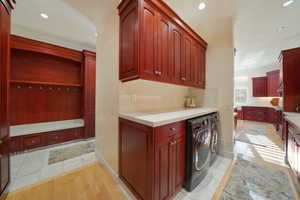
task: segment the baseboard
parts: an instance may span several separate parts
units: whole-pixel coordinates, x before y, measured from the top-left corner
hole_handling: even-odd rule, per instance
[[[96,157],[100,164],[111,174],[113,178],[118,184],[118,185],[121,190],[129,200],[136,200],[135,196],[131,193],[131,192],[121,180],[118,175],[111,167],[108,163],[100,153],[96,152]]]

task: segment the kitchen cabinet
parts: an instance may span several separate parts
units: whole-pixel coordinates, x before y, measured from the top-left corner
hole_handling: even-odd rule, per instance
[[[280,95],[279,91],[280,79],[280,70],[277,70],[269,72],[267,74],[267,91],[268,97],[279,97]]]
[[[290,49],[282,51],[280,56],[281,72],[280,71],[281,77],[281,85],[280,89],[283,97],[283,111],[286,112],[296,112],[296,108],[300,106],[300,83],[299,79],[300,75],[300,48],[293,48],[295,49]]]
[[[10,169],[9,145],[10,138],[9,134],[9,103],[10,105],[9,97],[9,88],[10,88],[9,84],[10,64],[10,42],[11,20],[11,12],[16,2],[11,0],[1,0],[0,7],[0,108],[1,112],[0,113],[0,195],[4,192],[9,184],[10,180]]]
[[[286,159],[295,176],[295,178],[296,176],[299,182],[300,180],[300,131],[299,127],[295,126],[294,124],[289,122],[290,121],[285,121],[286,125],[287,138],[286,143]]]
[[[271,123],[275,125],[277,130],[280,128],[278,127],[281,122],[282,116],[281,118],[282,112],[279,110],[277,110],[273,108],[263,107],[245,106],[243,106],[242,109],[243,110],[239,113],[242,113],[242,119],[245,120],[262,122]]]
[[[252,78],[253,84],[253,97],[267,97],[268,93],[267,95],[267,77],[254,77],[256,78]]]
[[[26,135],[11,137],[9,143],[9,148],[8,148],[10,153],[14,153],[33,149],[62,143],[74,140],[77,140],[85,138],[85,128],[81,127],[83,128],[74,128],[55,131],[39,133]]]
[[[135,195],[137,199],[150,200],[162,200],[169,199],[179,192],[184,182],[185,160],[185,121],[178,122],[154,128],[123,119],[119,118],[119,170],[121,179]],[[136,162],[138,157],[138,164]]]
[[[207,43],[186,24],[179,18],[177,14],[166,5],[163,1],[151,0],[123,0],[119,6],[120,24],[120,71],[119,78],[122,82],[141,78],[142,79],[182,85],[200,88],[205,88],[205,55]]]

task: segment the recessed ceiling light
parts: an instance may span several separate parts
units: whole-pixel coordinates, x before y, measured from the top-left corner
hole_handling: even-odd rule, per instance
[[[50,17],[46,14],[44,13],[42,13],[40,14],[42,18],[47,19]]]
[[[293,3],[295,2],[293,0],[289,0],[287,1],[284,3],[283,2],[283,7],[286,7],[292,4]]]
[[[198,7],[199,10],[204,10],[206,8],[206,4],[203,2],[201,2]]]

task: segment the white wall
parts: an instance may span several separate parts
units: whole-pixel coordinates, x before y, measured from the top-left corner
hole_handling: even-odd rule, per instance
[[[235,72],[235,82],[234,88],[247,88],[248,92],[248,99],[247,103],[241,105],[249,105],[264,106],[271,106],[270,102],[272,99],[272,97],[253,97],[253,93],[252,80],[253,77],[260,77],[268,75],[265,73],[275,70],[279,69],[279,65],[271,65],[269,66],[261,67],[252,69],[240,70]],[[236,105],[236,106],[240,106],[240,105]]]

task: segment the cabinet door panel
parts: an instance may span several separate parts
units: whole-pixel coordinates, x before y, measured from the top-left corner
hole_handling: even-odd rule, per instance
[[[181,80],[181,74],[182,54],[181,56],[182,48],[182,32],[174,25],[173,24],[171,30],[171,34],[170,41],[171,39],[170,46],[170,72],[172,81],[176,82],[174,83],[179,83]]]
[[[268,96],[271,97],[278,97],[280,96],[279,92],[280,82],[280,70],[274,70],[276,71],[268,72],[267,75],[267,81],[268,85],[267,83]]]
[[[156,15],[156,11],[148,5],[145,2],[145,5],[143,9],[143,17],[144,15],[143,24],[143,28],[142,32],[143,36],[142,42],[141,49],[143,53],[141,58],[142,62],[141,66],[143,75],[144,78],[154,80],[156,77],[154,73],[155,69],[156,69],[155,64],[156,56],[155,54],[157,42],[157,30]]]
[[[157,176],[156,189],[157,193],[156,194],[156,199],[161,200],[167,199],[167,198],[171,196],[172,190],[171,182],[170,178],[171,178],[172,167],[171,163],[172,155],[173,151],[169,139],[166,140],[157,145],[156,156],[156,178]]]
[[[267,95],[267,77],[259,77],[251,79],[253,80],[253,97],[266,97]]]
[[[181,77],[182,81],[186,84],[191,82],[191,63],[192,65],[191,58],[191,52],[192,42],[191,38],[186,35],[184,35],[183,38],[183,45],[182,58],[181,73]]]
[[[185,139],[186,138],[182,137],[178,139],[177,138],[175,145],[176,143],[175,150],[175,162],[174,166],[175,174],[175,192],[180,190],[181,189],[183,184],[184,184],[185,166]]]
[[[159,79],[167,81],[169,76],[169,48],[170,38],[169,40],[170,34],[170,25],[168,21],[163,15],[159,15],[158,18],[157,25],[158,23],[157,30],[157,36],[158,34],[157,41],[157,65],[156,63],[157,70],[159,74],[158,75]]]
[[[132,6],[128,8],[128,10],[121,15],[120,24],[120,80],[124,80],[133,78],[138,75],[138,69],[137,46],[138,42],[137,25],[137,10],[134,4]]]

